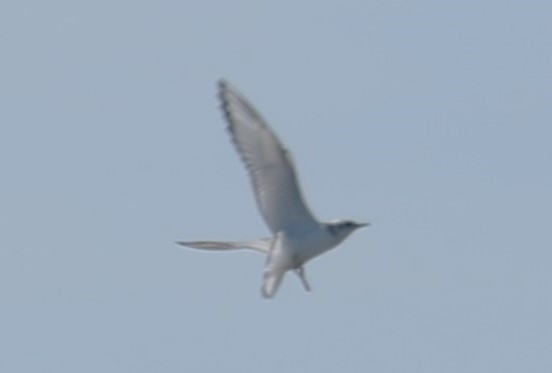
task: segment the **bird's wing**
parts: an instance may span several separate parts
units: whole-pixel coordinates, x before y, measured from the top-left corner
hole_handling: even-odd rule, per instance
[[[269,127],[267,123],[250,103],[243,96],[224,81],[220,81],[219,85],[223,111],[228,122],[228,128],[235,146],[248,170],[259,209],[267,225],[273,233],[282,231],[290,232],[296,229],[305,229],[317,223],[303,199],[292,160],[289,153],[283,146],[276,135]]]
[[[250,249],[261,252],[267,254],[271,246],[272,238],[263,238],[263,239],[248,241],[188,241],[190,242],[182,241],[175,242],[180,245],[203,250],[221,251],[241,249]]]

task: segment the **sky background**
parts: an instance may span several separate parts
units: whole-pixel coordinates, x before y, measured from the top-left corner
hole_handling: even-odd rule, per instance
[[[0,0],[0,370],[4,372],[408,372],[433,373],[498,372],[552,372],[552,273],[552,171],[552,6],[549,1],[468,0],[324,1],[46,1]],[[321,220],[345,218],[371,222],[373,226],[355,233],[343,245],[306,265],[313,292],[305,293],[296,277],[288,275],[274,300],[266,301],[259,296],[264,258],[255,252],[209,253],[178,247],[174,240],[258,238],[267,234],[252,197],[247,176],[226,135],[216,96],[216,80],[225,77],[258,107],[293,153],[309,205]]]

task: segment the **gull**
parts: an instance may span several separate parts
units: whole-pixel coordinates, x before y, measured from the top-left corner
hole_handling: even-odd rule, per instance
[[[236,149],[248,172],[258,208],[266,224],[272,233],[272,237],[243,241],[176,241],[179,245],[206,250],[223,250],[248,249],[260,252],[266,255],[266,260],[261,291],[264,298],[273,298],[286,272],[290,270],[297,274],[307,292],[311,289],[307,280],[304,267],[305,263],[338,245],[354,231],[370,224],[357,222],[350,220],[338,220],[326,223],[318,221],[310,211],[302,195],[293,161],[289,152],[261,115],[245,97],[224,80],[220,80],[218,84],[222,110],[227,122],[227,128]]]

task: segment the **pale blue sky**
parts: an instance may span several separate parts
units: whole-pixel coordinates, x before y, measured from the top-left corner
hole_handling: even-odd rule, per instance
[[[0,0],[0,191],[0,371],[5,372],[330,372],[510,373],[552,371],[551,231],[552,211],[552,108],[552,5],[547,1],[276,1],[50,1]],[[306,266],[314,292],[305,294],[297,278],[288,275],[274,301],[264,301],[260,295],[263,257],[252,252],[208,253],[183,249],[172,242],[179,239],[243,239],[267,235],[255,207],[245,172],[229,142],[215,95],[215,81],[226,77],[258,106],[294,154],[307,200],[320,219],[351,218],[374,225],[356,233],[340,247]]]

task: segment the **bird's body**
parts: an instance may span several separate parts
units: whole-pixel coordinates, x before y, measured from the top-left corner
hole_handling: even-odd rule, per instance
[[[210,241],[176,242],[181,245],[199,249],[212,250],[229,250],[242,248],[255,250],[267,255],[262,292],[263,296],[269,298],[274,295],[284,275],[290,269],[297,273],[306,289],[310,289],[305,277],[303,265],[313,258],[335,247],[356,229],[367,224],[344,220],[328,223],[321,223],[313,217],[302,196],[293,162],[289,153],[261,116],[245,98],[225,82],[220,80],[219,85],[223,111],[228,123],[228,128],[235,146],[248,170],[259,209],[273,236],[269,238],[249,241]]]

